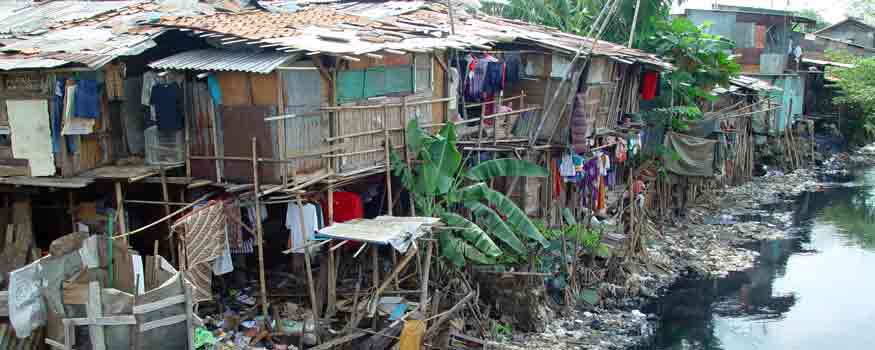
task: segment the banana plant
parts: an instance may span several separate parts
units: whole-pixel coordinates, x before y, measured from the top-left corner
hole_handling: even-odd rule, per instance
[[[549,244],[535,225],[517,205],[502,193],[491,189],[486,183],[493,178],[507,176],[546,177],[548,172],[542,167],[527,161],[510,158],[492,159],[466,169],[462,155],[456,146],[457,140],[454,124],[450,123],[443,127],[437,135],[430,135],[421,129],[416,120],[411,120],[406,127],[407,152],[415,158],[410,164],[393,151],[391,158],[394,174],[400,178],[402,184],[409,192],[419,215],[438,217],[447,225],[447,229],[440,232],[439,239],[442,255],[458,266],[463,266],[469,260],[479,264],[494,264],[496,258],[504,254],[503,248],[509,249],[515,254],[527,254],[527,243],[533,242],[545,247]],[[473,215],[473,221],[456,212],[464,207]]]

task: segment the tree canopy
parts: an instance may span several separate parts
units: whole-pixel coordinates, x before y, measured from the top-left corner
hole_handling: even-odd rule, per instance
[[[608,0],[509,0],[503,1],[485,0],[481,2],[483,11],[490,14],[512,19],[516,19],[557,28],[565,32],[581,35],[586,35],[595,19]],[[640,0],[640,5],[633,47],[639,47],[650,36],[656,32],[656,24],[660,21],[667,19],[672,4],[672,0]],[[637,0],[619,0],[620,2],[616,11],[609,21],[600,39],[616,43],[626,44],[631,33]]]

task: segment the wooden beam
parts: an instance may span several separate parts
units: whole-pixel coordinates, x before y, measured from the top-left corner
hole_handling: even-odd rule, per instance
[[[142,314],[154,311],[170,306],[186,302],[184,295],[177,295],[164,299],[155,302],[141,305],[137,305],[133,306],[133,314]]]
[[[179,323],[186,322],[188,319],[186,314],[180,314],[161,319],[140,324],[139,328],[140,332],[145,332],[157,328],[173,325]],[[194,331],[189,328],[189,332]]]
[[[262,221],[261,205],[260,200],[261,193],[259,193],[258,159],[257,150],[257,140],[254,136],[251,140],[252,154],[252,162],[255,193],[254,192],[256,231],[257,235],[258,253],[259,282],[260,286],[262,309],[262,314],[267,319],[269,315],[268,310],[266,284],[265,279],[263,246],[264,242],[263,238],[264,236]]]
[[[106,348],[104,330],[103,326],[97,324],[96,320],[102,317],[101,289],[98,281],[93,281],[89,283],[89,295],[88,302],[86,305],[86,313],[89,321],[89,336],[94,350],[105,350]],[[116,182],[116,186],[117,191],[120,191],[120,184]],[[70,324],[74,324],[72,320]]]

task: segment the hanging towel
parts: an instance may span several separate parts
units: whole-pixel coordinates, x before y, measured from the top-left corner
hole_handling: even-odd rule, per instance
[[[156,85],[152,88],[151,99],[150,101],[156,116],[159,130],[181,130],[183,127],[183,119],[179,109],[179,94],[180,92],[179,85],[174,82],[169,84],[160,84]]]

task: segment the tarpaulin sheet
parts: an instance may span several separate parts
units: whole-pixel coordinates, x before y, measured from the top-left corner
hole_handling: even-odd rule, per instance
[[[715,148],[716,140],[710,140],[671,132],[665,134],[664,145],[670,153],[664,157],[664,161],[666,169],[679,175],[708,177],[713,176],[713,169]]]

